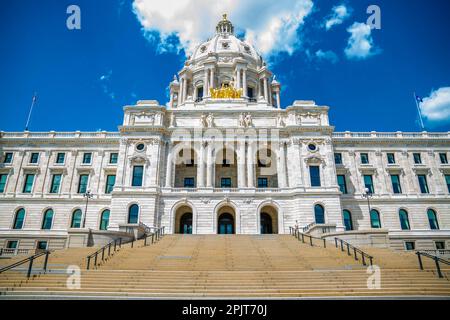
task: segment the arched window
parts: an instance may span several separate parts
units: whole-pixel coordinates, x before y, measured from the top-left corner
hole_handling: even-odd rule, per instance
[[[410,227],[408,215],[407,211],[403,209],[401,209],[399,210],[399,214],[401,229],[404,230],[410,230]]]
[[[138,222],[139,210],[139,206],[136,204],[132,204],[134,205],[130,206],[128,216],[128,223],[133,224],[139,223]]]
[[[431,230],[439,230],[439,225],[437,215],[435,211],[431,209],[428,209],[427,212],[429,222]]]
[[[314,208],[315,218],[315,223],[318,224],[324,224],[325,222],[325,211],[323,207],[323,206],[317,204]]]
[[[380,215],[378,211],[374,209],[373,208],[370,212],[371,229],[372,228],[381,228],[381,224]]]
[[[45,211],[42,223],[42,228],[43,230],[47,230],[51,229],[53,220],[54,213],[52,209],[49,209]]]
[[[79,209],[78,209],[73,212],[71,222],[71,228],[79,228],[81,227],[82,211]]]
[[[16,213],[14,218],[13,229],[22,229],[24,223],[25,215],[25,210],[24,208],[20,208]]]
[[[101,213],[100,226],[100,230],[107,230],[109,225],[110,211],[111,210],[106,209]]]
[[[353,230],[353,226],[351,212],[348,210],[343,210],[343,220],[345,228],[346,231],[350,231]]]

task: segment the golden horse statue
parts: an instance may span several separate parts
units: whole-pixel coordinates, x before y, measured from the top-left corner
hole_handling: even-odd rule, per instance
[[[221,88],[210,88],[210,94],[211,98],[216,99],[232,99],[241,98],[243,89],[235,89],[234,87],[228,86],[224,86],[224,84],[222,84]]]

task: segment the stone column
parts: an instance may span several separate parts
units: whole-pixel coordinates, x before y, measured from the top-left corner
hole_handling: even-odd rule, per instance
[[[166,168],[166,180],[165,187],[169,188],[172,187],[172,179],[173,161],[173,153],[172,155],[173,149],[173,145],[174,144],[170,143],[168,145],[168,152]]]
[[[269,102],[268,91],[268,84],[267,77],[265,77],[263,83],[264,81],[264,95],[265,101]]]
[[[253,188],[254,186],[254,164],[255,164],[254,160],[252,140],[248,142],[247,157],[247,174],[248,172],[247,179],[247,185],[249,188]]]
[[[183,91],[183,101],[184,103],[187,97],[187,84],[188,82],[186,78],[184,78]]]
[[[280,109],[281,109],[280,98],[280,92],[278,91],[276,92],[277,108]]]
[[[279,188],[283,188],[287,187],[286,166],[285,144],[284,142],[283,142],[280,143],[279,154],[278,176]]]
[[[180,80],[180,86],[178,98],[178,105],[182,104],[183,102],[183,100],[184,96],[183,98],[184,86],[184,77],[181,77]]]
[[[208,79],[208,69],[205,69],[204,72],[205,73],[204,78],[204,90],[203,97],[205,97],[209,96],[209,92]]]
[[[210,69],[210,82],[209,84],[210,88],[214,88],[214,70],[212,69]]]
[[[246,69],[243,69],[243,96],[246,97],[247,97],[248,94],[247,89],[247,82],[246,73]]]
[[[240,89],[241,87],[241,72],[240,68],[237,68],[236,77],[237,75],[236,84],[236,89]]]
[[[205,151],[205,144],[206,143],[202,142],[200,144],[200,149],[197,166],[197,187],[202,188],[206,185],[204,183],[205,165],[205,159],[204,155]]]
[[[208,142],[207,149],[207,164],[206,162],[207,168],[206,167],[207,178],[206,187],[211,188],[213,187],[213,168],[212,149],[212,143],[210,142]]]
[[[238,174],[238,187],[240,188],[244,188],[246,187],[245,166],[246,163],[245,158],[245,141],[239,141],[238,144],[238,171],[237,176]]]

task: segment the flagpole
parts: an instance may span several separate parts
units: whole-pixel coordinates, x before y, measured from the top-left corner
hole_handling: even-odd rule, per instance
[[[28,116],[28,118],[26,124],[25,131],[28,131],[29,127],[29,124],[33,108],[36,101],[37,95],[36,97],[36,92],[35,92],[32,99],[32,102]]]
[[[418,113],[421,127],[422,129],[423,132],[425,129],[421,113],[420,108],[418,101],[418,98],[415,92],[414,93],[414,100],[415,100]]]

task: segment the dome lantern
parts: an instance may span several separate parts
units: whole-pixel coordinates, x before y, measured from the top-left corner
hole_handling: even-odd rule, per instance
[[[227,14],[223,14],[223,19],[220,21],[219,22],[216,27],[216,33],[219,34],[233,34],[234,32],[234,27],[231,22],[227,19]]]

